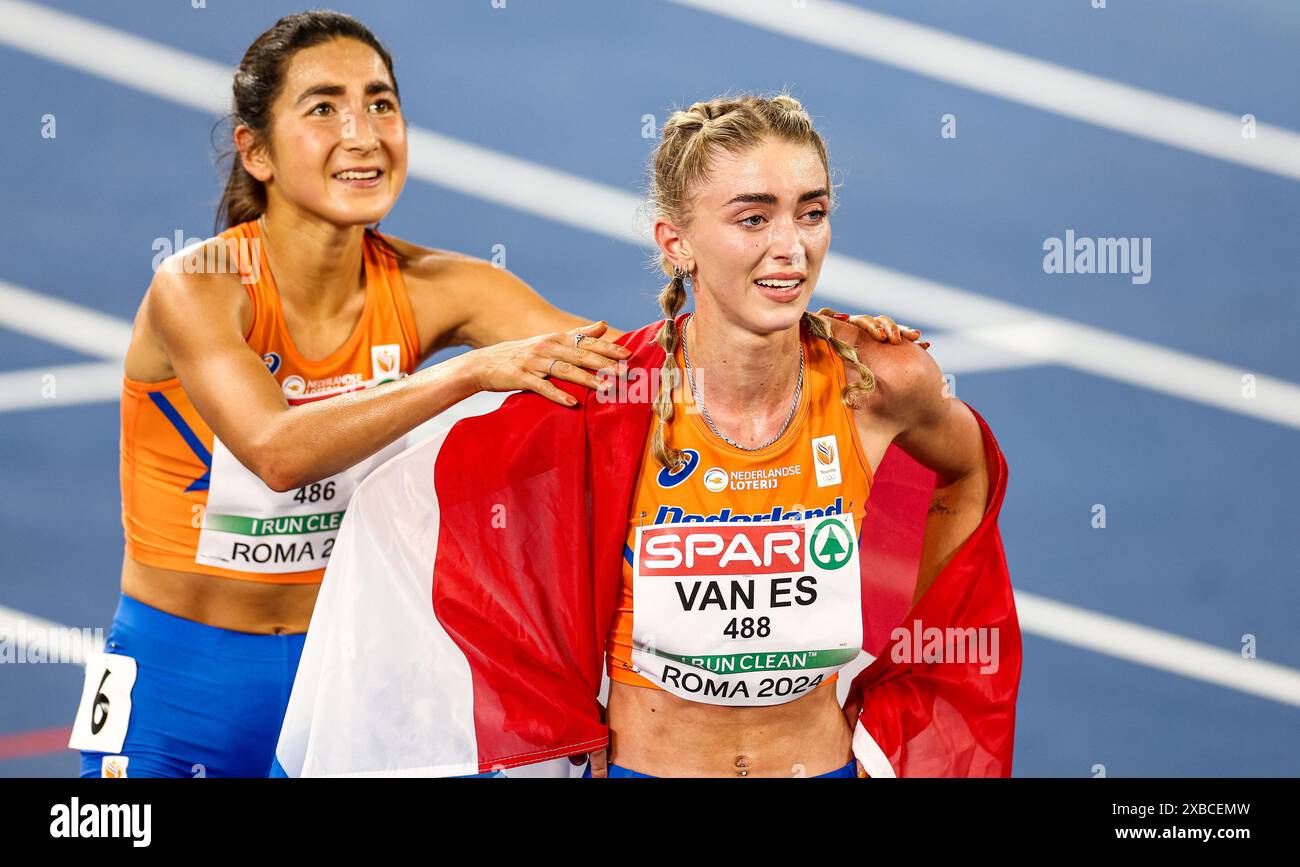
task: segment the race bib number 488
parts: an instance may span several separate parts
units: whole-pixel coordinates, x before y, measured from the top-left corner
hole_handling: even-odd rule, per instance
[[[633,663],[645,677],[675,695],[695,701],[728,706],[779,704],[800,698],[858,655],[862,642],[861,583],[853,515],[831,515],[778,523],[720,524],[682,523],[638,528],[633,569]]]

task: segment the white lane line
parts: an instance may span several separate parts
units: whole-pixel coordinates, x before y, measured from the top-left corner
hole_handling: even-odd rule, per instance
[[[643,203],[640,197],[619,189],[412,126],[408,130],[408,174],[423,181],[620,241],[650,247],[647,235],[636,231],[636,218]]]
[[[1244,367],[1216,361],[975,294],[926,279],[832,253],[825,262],[816,293],[835,302],[840,309],[887,314],[909,325],[934,325],[991,351],[1024,355],[1031,363],[1058,364],[1094,375],[1266,421],[1300,429],[1300,385]]]
[[[1191,381],[1204,371],[1186,369],[1187,362],[1203,363],[1221,375],[1233,368],[1061,320],[846,257],[834,256],[827,264],[825,295],[845,303],[871,302],[900,316],[960,329],[976,323],[1010,323],[1031,337],[1049,332],[1055,338],[1049,346],[1037,339],[1033,354],[1123,381],[1123,367],[1084,358],[1055,358],[1062,338],[1093,341],[1100,335],[1121,341],[1120,354],[1140,349],[1146,361],[1162,362],[1166,377]],[[0,0],[0,16],[7,18],[0,42],[205,112],[221,111],[231,71],[224,66],[70,16],[11,0]],[[642,243],[630,220],[641,202],[636,196],[422,130],[412,129],[413,173],[433,183],[493,201],[621,240]],[[1300,706],[1300,672],[1260,660],[1240,660],[1230,652],[1018,591],[1022,625],[1027,632],[1291,704]],[[16,313],[0,324],[32,334],[42,327],[31,320],[56,316],[38,336],[87,352],[89,347],[67,325],[74,314],[97,335],[90,341],[104,357],[120,357],[129,336],[129,323],[0,283],[0,313],[15,310],[7,301],[18,300],[29,304],[20,322]],[[583,201],[588,218],[553,212],[555,201]],[[0,606],[0,630],[19,619],[56,625]],[[537,187],[504,181],[522,169]],[[1196,669],[1178,662],[1191,648],[1200,654],[1189,657],[1203,663]],[[1272,386],[1294,398],[1295,385],[1271,379]],[[970,333],[979,342],[991,340],[987,331]],[[1192,392],[1180,395],[1205,402],[1204,395]],[[1272,419],[1299,428],[1300,421]],[[1241,406],[1223,407],[1253,415]],[[1112,637],[1102,646],[1098,633]],[[33,307],[34,302],[58,307]]]
[[[116,401],[120,398],[123,370],[120,360],[39,367],[0,372],[0,412],[59,408],[73,405]],[[22,292],[23,297],[55,301],[61,320],[50,318],[56,314],[51,307],[36,316],[12,317],[1,324],[42,339],[50,339],[48,325],[64,322],[80,322],[80,327],[58,332],[59,342],[74,350],[118,359],[124,352],[113,349],[129,336],[130,324],[65,301],[49,299],[34,292],[0,282],[0,304]],[[954,374],[988,372],[1042,364],[1033,357],[952,334],[926,334],[934,343],[931,350],[943,371]],[[500,395],[476,395],[442,413],[408,434],[411,444],[429,436],[432,431],[469,414],[479,414],[484,410],[472,409],[487,401],[499,401]]]
[[[982,373],[1037,366],[1043,363],[1028,355],[998,346],[990,346],[981,341],[973,340],[958,332],[934,332],[927,330],[922,336],[922,340],[931,341],[930,353],[942,370],[949,374]],[[881,308],[880,312],[886,312],[886,308]]]
[[[886,312],[909,324],[955,330],[1003,358],[1018,353],[1030,363],[1052,362],[1103,377],[1300,429],[1300,387],[1288,381],[1115,334],[842,255],[828,255],[817,294],[855,312]],[[422,180],[624,242],[648,244],[634,228],[642,202],[637,195],[414,127],[410,129],[410,174]],[[228,82],[231,69],[102,26],[15,0],[0,0],[0,16],[8,16],[1,39],[24,51],[61,62],[65,56],[77,68],[206,112],[221,111],[214,81]],[[1241,397],[1242,375],[1254,374],[1256,398]],[[996,342],[1008,334],[1025,341],[1024,346]],[[1103,341],[1108,351],[1096,351],[1097,341]]]
[[[0,30],[0,43],[160,98],[208,113],[224,113],[229,107],[233,69],[220,64],[129,33],[62,12],[19,0],[0,0],[0,18],[5,24]]]
[[[0,644],[8,645],[0,655],[0,662],[7,664],[26,664],[28,659],[39,660],[84,664],[88,652],[103,650],[104,628],[99,626],[76,628],[0,605]]]
[[[0,412],[35,409],[52,409],[88,403],[116,401],[121,394],[123,369],[120,362],[90,362],[81,364],[61,365],[0,373]]]
[[[1300,707],[1300,671],[1260,659],[1243,659],[1238,653],[1026,592],[1015,591],[1016,604],[1022,631],[1072,646],[1284,704]],[[102,649],[102,639],[93,628],[73,628],[0,605],[0,639],[10,643],[10,653],[27,655],[27,647],[41,647],[47,654],[71,646],[80,650],[74,661],[85,660],[84,651]]]
[[[109,359],[123,359],[130,340],[131,324],[108,314],[8,283],[0,280],[0,326],[37,339],[94,356]]]
[[[1022,591],[1015,591],[1015,600],[1023,631],[1056,641],[1124,660],[1300,708],[1300,671],[1260,659],[1246,659],[1236,652]]]
[[[229,108],[232,68],[95,22],[19,0],[0,0],[1,44],[59,63],[174,103],[211,114],[224,114]],[[581,202],[583,207],[568,207],[563,222],[626,242],[645,243],[634,231],[632,217],[641,201],[636,196],[572,175],[470,144],[425,129],[409,127],[410,176],[555,221],[559,204]]]
[[[122,371],[121,362],[88,362],[0,372],[0,412],[37,409],[52,409],[77,404],[117,401],[120,395]],[[952,333],[926,333],[925,338],[934,342],[930,351],[944,372],[955,374],[982,373],[1037,365],[1043,363],[1027,355],[993,346]],[[434,427],[460,418],[457,404],[409,434],[412,444],[426,437]],[[475,397],[464,402],[467,413]],[[93,346],[72,345],[86,352]]]
[[[804,7],[796,7],[788,0],[669,0],[677,4],[770,30],[784,37],[799,39],[966,88],[1166,145],[1300,180],[1300,132],[1257,121],[1255,139],[1242,138],[1242,114],[1251,112],[1251,105],[1239,106],[1240,114],[1231,114],[1075,70],[936,29],[833,0],[810,0]]]

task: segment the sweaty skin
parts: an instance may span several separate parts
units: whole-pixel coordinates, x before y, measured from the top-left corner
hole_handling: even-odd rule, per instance
[[[402,272],[421,345],[421,362],[445,347],[468,345],[473,351],[389,383],[292,409],[260,357],[243,339],[253,316],[252,303],[237,274],[195,272],[178,261],[188,254],[202,262],[204,252],[178,253],[156,273],[138,311],[125,363],[127,377],[147,384],[178,376],[196,410],[234,456],[275,491],[289,491],[336,473],[377,452],[453,404],[477,392],[529,389],[565,405],[571,400],[550,378],[596,387],[594,374],[628,355],[612,341],[622,333],[556,308],[511,273],[482,260],[389,238],[404,260]],[[342,37],[300,51],[291,58],[273,107],[269,142],[260,142],[247,127],[236,127],[234,139],[243,168],[265,186],[266,200],[262,234],[290,337],[306,358],[325,358],[350,339],[364,306],[362,240],[364,229],[387,216],[404,186],[407,162],[406,126],[387,67],[373,48]],[[125,594],[176,616],[236,631],[279,634],[306,631],[319,586],[263,583],[157,568],[124,557],[121,578]],[[860,317],[856,325],[880,340],[898,340],[899,331],[890,320]],[[347,183],[335,175],[365,166],[380,171],[374,185]],[[572,339],[579,329],[592,338],[575,349]]]
[[[570,341],[577,328],[596,339],[619,334],[553,307],[514,275],[471,257],[395,241],[421,344],[421,360],[447,346],[468,345],[476,350],[395,382],[289,410],[285,397],[256,352],[243,339],[253,315],[252,303],[237,274],[196,272],[179,261],[192,253],[178,253],[156,272],[137,314],[124,368],[127,377],[147,384],[179,376],[190,400],[217,437],[274,491],[288,491],[335,473],[378,451],[447,407],[478,391],[530,388],[561,403],[569,399],[541,373],[594,387],[592,372],[611,365],[627,353],[605,339],[584,340],[580,351]],[[269,142],[259,141],[247,127],[237,127],[233,137],[243,168],[265,187],[263,235],[290,337],[307,358],[325,358],[349,339],[365,305],[361,251],[364,229],[387,215],[404,185],[407,159],[406,127],[387,68],[374,49],[353,39],[336,39],[297,52],[287,66],[283,85],[273,104]],[[172,614],[218,627],[253,633],[301,633],[307,628],[318,587],[237,580],[146,566],[124,557],[121,579],[125,594]],[[365,165],[381,172],[375,184],[347,183],[336,175]]]
[[[172,274],[159,271],[139,310],[125,362],[125,375],[141,382],[159,382],[179,374],[192,401],[222,441],[274,489],[291,489],[333,473],[369,455],[457,401],[479,390],[473,379],[475,370],[458,359],[425,369],[402,380],[289,410],[279,386],[265,374],[265,363],[242,339],[252,318],[252,304],[237,275]],[[514,275],[473,257],[423,248],[390,238],[408,258],[403,273],[421,341],[421,361],[448,345],[487,346],[585,326],[587,321],[553,307]],[[139,601],[181,617],[236,631],[276,634],[305,632],[319,585],[269,584],[147,566],[124,556],[122,591]],[[282,293],[284,316],[293,343],[309,358],[327,357],[349,338],[361,313],[365,294],[358,278],[354,295],[333,317],[314,319],[307,308]],[[583,354],[571,357],[594,370],[625,354],[610,341],[621,332],[608,329],[596,340],[583,340]],[[184,325],[195,320],[209,323],[201,332]],[[268,237],[271,256],[279,268],[273,241]],[[491,313],[512,310],[508,318]],[[610,356],[592,351],[594,344]]]
[[[671,261],[691,274],[696,311],[687,322],[686,338],[697,367],[709,370],[704,400],[718,429],[744,446],[765,442],[782,428],[798,371],[799,319],[807,307],[830,241],[829,186],[825,166],[812,146],[770,138],[741,153],[716,155],[706,181],[694,195],[690,226],[674,226],[661,216],[654,226],[657,244]],[[723,707],[682,699],[665,691],[611,682],[608,709],[611,743],[608,755],[592,757],[593,776],[600,776],[607,761],[653,776],[787,777],[815,776],[836,770],[851,760],[856,707],[841,708],[833,689],[819,689],[786,704],[762,707]],[[876,343],[854,324],[836,321],[832,333],[853,345],[876,379],[875,391],[857,403],[853,416],[869,466],[874,473],[892,442],[936,473],[947,510],[930,516],[916,594],[918,599],[981,518],[988,484],[978,424],[966,406],[946,395],[941,371],[924,349],[909,342]],[[774,291],[758,282],[772,278],[802,281],[796,289]],[[845,365],[850,384],[860,378],[855,368]]]
[[[608,761],[656,776],[810,777],[836,770],[852,759],[852,726],[859,708],[840,706],[834,689],[818,689],[788,704],[763,707],[722,707],[683,699],[665,691],[642,688],[613,681],[610,685],[608,713],[612,741]],[[977,423],[964,403],[944,396],[944,381],[937,365],[924,350],[909,343],[891,345],[858,338],[859,331],[837,322],[832,332],[851,343],[877,379],[877,388],[854,413],[857,430],[873,474],[892,442],[941,475],[934,496],[941,509],[930,509],[914,601],[918,600],[982,518],[988,494],[988,480]],[[857,379],[856,371],[845,367],[850,382]]]

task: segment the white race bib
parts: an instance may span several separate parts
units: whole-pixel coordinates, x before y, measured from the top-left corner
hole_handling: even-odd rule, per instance
[[[699,702],[728,706],[781,704],[801,697],[860,654],[862,642],[861,582],[853,516],[846,514],[770,523],[677,523],[637,528],[633,576],[633,664],[643,677],[677,696]]]
[[[136,660],[124,655],[92,651],[87,653],[83,691],[68,746],[72,749],[109,753],[120,753],[126,736],[131,710],[131,694],[137,675]]]
[[[242,465],[218,438],[214,437],[209,493],[195,557],[197,563],[254,573],[288,573],[323,569],[327,564],[345,510],[357,486],[372,470],[405,448],[404,438],[342,472],[296,490],[279,493],[269,488],[258,476]]]

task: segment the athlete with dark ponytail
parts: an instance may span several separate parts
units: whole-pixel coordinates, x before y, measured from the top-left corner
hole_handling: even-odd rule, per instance
[[[574,403],[548,377],[594,387],[594,373],[626,357],[610,328],[559,310],[507,271],[470,256],[418,246],[373,230],[396,202],[407,176],[406,125],[391,56],[364,25],[347,15],[316,10],[285,17],[252,42],[233,81],[232,164],[218,212],[219,235],[162,263],[139,307],[125,364],[121,406],[121,485],[125,544],[120,599],[104,655],[91,664],[70,745],[83,751],[82,776],[264,776],[267,772],[317,592],[348,499],[369,470],[401,449],[407,432],[477,391],[531,390],[562,404]],[[474,351],[416,372],[438,350],[461,344]],[[875,336],[898,340],[897,327],[885,319],[860,321]]]

